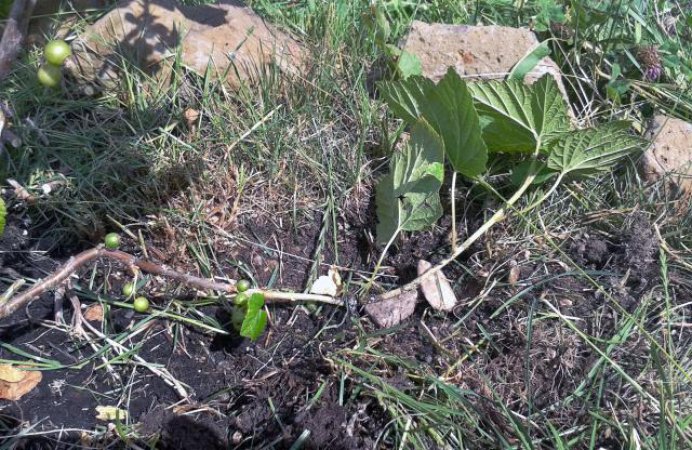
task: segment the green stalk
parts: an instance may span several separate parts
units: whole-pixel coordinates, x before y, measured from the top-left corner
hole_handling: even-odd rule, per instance
[[[508,211],[513,208],[517,202],[532,184],[536,176],[536,161],[535,157],[529,169],[529,174],[522,184],[512,196],[506,201],[505,206],[497,211],[481,226],[452,252],[451,255],[412,281],[401,287],[381,295],[377,300],[384,300],[396,297],[404,293],[416,289],[428,277],[439,272],[456,259],[491,228],[505,219]],[[538,154],[541,144],[540,139],[536,143],[534,156]],[[479,180],[482,185],[487,188],[490,187],[484,181]],[[534,202],[531,206],[532,208],[537,206],[541,203]]]
[[[392,236],[383,249],[373,271],[364,288],[363,292],[363,296],[367,295],[370,290],[379,271],[382,265],[384,259],[389,249],[399,235],[401,231],[400,227]]]
[[[455,170],[452,175],[451,188],[451,204],[452,226],[452,233],[451,240],[452,252],[455,252],[457,247],[457,241],[456,218],[456,213],[455,196],[457,176],[457,172]]]

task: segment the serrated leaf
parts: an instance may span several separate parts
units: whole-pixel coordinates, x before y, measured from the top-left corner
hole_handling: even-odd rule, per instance
[[[529,87],[532,92],[532,104],[531,104],[536,134],[541,138],[542,143],[546,143],[553,135],[571,130],[571,122],[568,113],[569,106],[565,103],[564,99],[557,83],[553,77],[549,75],[545,75]]]
[[[555,80],[547,74],[529,87],[519,80],[488,81],[469,84],[468,87],[479,115],[483,138],[490,151],[510,153],[533,153],[539,141],[544,142],[550,135],[571,129],[566,105]]]
[[[430,103],[423,105],[423,115],[440,136],[444,144],[444,150],[452,165],[454,170],[469,177],[474,177],[485,172],[488,158],[488,151],[485,143],[482,138],[479,119],[466,83],[462,80],[454,69],[450,68],[446,74],[433,91]]]
[[[378,184],[376,192],[376,200],[378,217],[377,236],[378,243],[385,244],[402,230],[411,231],[419,230],[431,225],[441,217],[442,211],[439,196],[439,190],[442,184],[444,171],[443,160],[443,146],[440,138],[424,119],[420,119],[412,130],[410,140],[401,152],[395,154],[390,162],[390,173],[383,177]]]
[[[248,300],[246,313],[241,326],[240,335],[248,338],[254,341],[260,337],[266,328],[267,322],[267,314],[263,309],[265,303],[264,294],[257,292],[252,294]]]
[[[430,100],[428,100],[435,88],[435,83],[426,78],[419,76],[412,76],[405,80],[401,80],[393,82],[380,83],[379,88],[383,97],[394,114],[402,119],[410,125],[415,124],[422,116],[423,112],[422,106]]]
[[[512,170],[510,178],[511,183],[515,186],[521,186],[529,174],[529,170],[533,162],[529,161],[525,161],[516,165]],[[531,184],[536,185],[542,184],[557,175],[556,171],[549,169],[545,163],[536,161],[534,168],[535,177]]]
[[[485,171],[488,157],[488,150],[482,138],[479,119],[466,83],[462,80],[454,69],[450,68],[443,79],[436,85],[428,79],[419,77],[410,77],[408,80],[383,84],[381,91],[391,109],[400,117],[412,125],[421,118],[425,119],[441,138],[444,145],[444,151],[456,171],[469,177],[475,177]]]
[[[531,91],[522,82],[514,80],[496,81],[479,82],[468,87],[474,99],[476,108],[480,117],[483,138],[491,151],[510,152],[532,152],[535,148],[537,136],[534,131],[533,116],[531,105]]]
[[[6,223],[6,219],[7,213],[5,204],[4,200],[0,197],[0,237],[3,234]]]
[[[564,134],[551,142],[548,147],[549,156],[547,162],[548,168],[575,176],[589,176],[609,170],[625,156],[644,150],[649,142],[628,133],[629,124],[625,122],[616,122],[593,129],[586,129]]]

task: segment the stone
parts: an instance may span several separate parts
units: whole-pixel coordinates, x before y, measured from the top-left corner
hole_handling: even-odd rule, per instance
[[[232,0],[223,0],[216,4],[193,6],[178,5],[174,0],[127,0],[119,3],[117,7],[86,29],[73,44],[74,56],[67,61],[66,68],[72,76],[82,81],[106,84],[118,76],[118,68],[123,57],[150,75],[158,76],[165,80],[176,57],[176,49],[180,48],[180,57],[182,65],[204,76],[208,69],[215,75],[224,79],[234,88],[245,82],[251,82],[270,65],[276,65],[284,73],[297,74],[304,66],[305,52],[302,46],[291,37],[267,24],[250,9]]]
[[[411,316],[415,310],[416,305],[418,301],[418,291],[414,289],[412,290],[404,291],[398,295],[393,297],[386,297],[387,294],[378,297],[375,302],[365,305],[364,310],[377,326],[381,328],[386,328],[394,326]]]
[[[453,67],[462,78],[469,80],[505,79],[515,65],[540,43],[532,31],[526,28],[516,28],[500,26],[471,26],[465,25],[431,24],[419,21],[414,21],[402,44],[402,50],[417,56],[421,62],[423,75],[437,82],[444,76],[449,67]],[[547,73],[555,79],[566,101],[568,101],[559,66],[547,56],[530,72],[526,75],[525,81],[531,84]]]
[[[676,185],[686,195],[692,194],[692,124],[683,120],[663,115],[656,115],[646,133],[653,140],[651,145],[644,154],[642,160],[642,170],[646,181],[655,181],[665,176],[669,176],[670,181]]]

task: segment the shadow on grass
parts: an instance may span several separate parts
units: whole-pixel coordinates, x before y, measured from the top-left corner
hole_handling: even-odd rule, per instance
[[[0,168],[1,177],[14,179],[28,191],[27,208],[32,223],[28,226],[38,240],[35,248],[52,251],[54,255],[68,254],[99,241],[105,234],[117,227],[116,222],[129,223],[168,207],[168,200],[196,183],[209,165],[207,148],[199,140],[191,139],[183,114],[189,106],[199,107],[201,97],[210,94],[208,81],[179,68],[162,83],[152,77],[161,68],[145,66],[150,55],[179,47],[182,30],[162,24],[161,15],[176,9],[189,21],[216,27],[226,21],[226,11],[217,5],[179,6],[169,0],[147,0],[140,3],[144,8],[140,15],[129,14],[124,17],[127,22],[126,31],[119,42],[114,43],[117,53],[104,66],[114,67],[118,74],[117,85],[95,97],[75,95],[69,82],[65,92],[50,91],[40,87],[35,79],[35,65],[22,66],[2,87],[15,114],[15,129],[19,131],[24,143],[23,148],[11,152],[9,164]],[[222,4],[241,5],[234,0],[224,0]],[[136,1],[120,3],[121,8]]]

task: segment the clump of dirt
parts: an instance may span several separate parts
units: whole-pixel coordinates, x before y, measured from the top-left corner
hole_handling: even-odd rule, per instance
[[[655,257],[659,249],[659,243],[654,231],[653,227],[644,214],[638,214],[633,217],[631,222],[625,231],[622,244],[623,249],[622,256],[622,262],[624,266],[629,268],[636,277],[650,279],[656,275],[658,268],[655,262]]]
[[[584,267],[601,269],[607,266],[616,269],[623,268],[636,278],[645,278],[650,279],[656,276],[657,267],[655,263],[655,256],[659,247],[652,225],[644,214],[640,213],[634,215],[626,221],[621,229],[609,231],[609,238],[604,237],[603,232],[595,228],[576,237],[570,246],[570,254],[578,264]]]
[[[589,267],[602,268],[606,262],[611,253],[608,244],[605,240],[586,234],[575,240],[570,249],[570,250],[576,261],[579,265]]]

